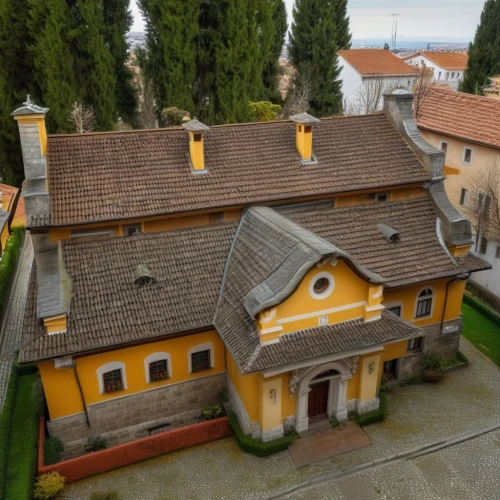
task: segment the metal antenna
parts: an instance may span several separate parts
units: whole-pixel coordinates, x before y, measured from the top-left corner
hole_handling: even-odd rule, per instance
[[[391,41],[392,49],[393,51],[396,47],[397,39],[397,20],[396,18],[401,16],[401,14],[397,13],[392,13],[388,15],[393,18],[392,25]]]

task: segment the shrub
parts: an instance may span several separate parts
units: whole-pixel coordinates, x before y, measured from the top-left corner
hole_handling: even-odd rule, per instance
[[[286,450],[293,441],[294,437],[290,435],[286,436],[267,442],[263,442],[253,439],[251,435],[244,435],[236,417],[233,413],[228,413],[228,418],[236,438],[238,444],[241,450],[248,453],[256,456],[263,457]]]
[[[356,412],[352,413],[349,418],[356,421],[360,427],[366,426],[383,421],[386,415],[387,411],[387,406],[386,393],[382,392],[379,395],[380,403],[379,408],[375,410],[366,413],[360,414]]]
[[[435,353],[429,352],[425,354],[422,364],[423,369],[433,369],[442,372],[444,365],[444,361],[442,357]]]
[[[3,308],[6,302],[7,296],[12,275],[15,270],[24,236],[25,230],[24,228],[15,228],[6,244],[5,250],[2,256],[2,259],[0,263],[0,312],[3,313]]]
[[[38,477],[35,484],[34,497],[35,499],[44,500],[49,500],[55,497],[58,493],[64,489],[65,478],[57,472],[54,471],[49,473],[44,474]]]
[[[333,416],[331,417],[330,418],[330,422],[333,428],[335,428],[339,426],[340,424],[339,420],[334,416]]]
[[[463,302],[464,302],[473,308],[494,323],[500,326],[500,314],[496,312],[492,309],[487,306],[480,301],[468,294],[464,294],[463,298]]]
[[[37,454],[37,444],[39,425],[38,415],[32,401],[33,388],[37,375],[33,373],[19,377],[11,423],[11,430],[8,454],[7,479],[4,500],[27,500],[31,498],[36,470]]]
[[[38,417],[42,416],[44,413],[44,408],[45,402],[44,397],[43,386],[39,374],[37,374],[37,377],[33,385],[32,390],[32,398],[34,409]]]
[[[84,446],[84,450],[87,452],[93,452],[100,451],[108,448],[107,443],[107,442],[105,438],[101,436],[92,436],[88,438],[88,443]]]
[[[44,465],[49,465],[60,462],[61,453],[64,449],[63,443],[57,438],[48,438],[44,444]]]
[[[469,364],[469,361],[465,354],[464,354],[460,351],[458,351],[456,355],[456,357],[460,362]]]
[[[120,500],[120,496],[118,492],[116,491],[105,492],[107,493],[98,492],[92,493],[89,500]]]
[[[223,411],[220,404],[212,404],[214,405],[209,405],[205,406],[202,410],[203,418],[204,416],[205,420],[210,420],[218,418],[222,416],[223,416]]]

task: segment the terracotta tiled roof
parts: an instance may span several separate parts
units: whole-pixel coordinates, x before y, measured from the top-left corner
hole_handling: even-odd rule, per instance
[[[468,57],[468,53],[464,52],[441,52],[421,51],[420,54],[437,65],[444,69],[449,70],[465,70],[467,67]]]
[[[0,192],[2,192],[2,203],[6,203],[6,211],[12,212],[14,205],[16,206],[15,213],[12,219],[11,223],[11,227],[17,227],[26,226],[25,207],[24,202],[24,198],[20,194],[20,189],[9,185],[0,183]]]
[[[500,100],[453,91],[444,87],[436,86],[431,89],[420,108],[418,123],[419,128],[460,139],[467,142],[472,142],[495,148],[500,148]]]
[[[315,125],[313,133],[314,151],[319,163],[306,165],[302,163],[295,144],[295,123],[288,121],[214,127],[204,135],[205,163],[209,173],[202,175],[193,175],[189,166],[188,133],[182,129],[173,129],[65,136],[48,136],[49,187],[53,225],[66,225],[149,216],[240,205],[258,204],[301,197],[428,181],[430,177],[406,142],[382,113],[375,115],[325,119]]]
[[[14,203],[15,199],[19,192],[18,188],[5,184],[0,183],[0,191],[2,194],[2,204],[6,202],[6,210],[11,211],[13,203]]]
[[[415,76],[415,69],[408,65],[401,59],[387,50],[373,49],[351,49],[349,50],[343,50],[339,51],[339,55],[343,57],[347,62],[363,76],[378,75]]]
[[[88,242],[63,241],[63,255],[67,271],[72,280],[72,294],[67,333],[55,335],[44,334],[36,315],[35,277],[33,277],[26,312],[20,360],[25,361],[54,357],[163,336],[179,332],[212,327],[225,266],[237,228],[236,222],[210,226]],[[439,243],[436,234],[436,215],[428,198],[357,207],[284,214],[289,219],[349,253],[359,263],[371,272],[379,274],[387,281],[387,286],[392,287],[461,274],[465,271],[488,268],[487,264],[475,257],[468,256],[454,264]],[[249,291],[273,273],[282,261],[278,259],[263,261],[261,249],[266,240],[255,236],[236,240],[245,272],[253,281],[240,279],[238,297],[233,297],[249,329],[253,325],[242,301]],[[248,342],[242,338],[231,346],[242,366],[255,349],[256,336],[251,335]],[[138,287],[133,283],[134,272],[139,264],[146,264],[157,280],[155,284]],[[388,243],[376,225],[382,222],[400,231],[400,241],[395,244]],[[258,248],[260,253],[253,252],[251,248]]]

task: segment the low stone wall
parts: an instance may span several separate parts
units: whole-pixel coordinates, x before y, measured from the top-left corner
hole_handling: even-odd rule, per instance
[[[432,325],[423,328],[426,332],[425,347],[424,345],[425,352],[433,352],[438,354],[445,358],[449,358],[455,356],[458,351],[462,328],[462,319],[460,318],[450,321],[444,322],[441,329],[441,324]]]
[[[201,416],[202,408],[207,405],[216,403],[222,388],[226,386],[226,374],[224,372],[206,377],[199,378],[181,383],[164,386],[148,391],[116,398],[100,403],[87,405],[89,427],[84,413],[63,418],[48,422],[49,433],[51,437],[58,437],[64,443],[65,447],[62,457],[66,459],[78,456],[84,453],[84,447],[90,435],[99,435],[104,437],[110,447],[149,436],[149,429],[169,424],[171,430],[197,422]]]
[[[101,451],[86,454],[86,455],[46,466],[43,461],[44,453],[44,419],[40,418],[40,426],[38,456],[38,475],[55,471],[63,475],[68,483],[121,467],[163,454],[191,446],[201,444],[233,435],[227,416],[217,419],[211,420],[137,440]]]

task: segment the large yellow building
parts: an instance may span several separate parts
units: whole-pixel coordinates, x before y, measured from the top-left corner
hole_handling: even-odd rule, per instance
[[[46,137],[44,118],[48,110],[27,102],[13,114],[19,125],[26,175],[23,193],[36,259],[27,307],[20,361],[38,363],[48,407],[50,434],[64,440],[66,457],[80,453],[89,435],[102,434],[112,445],[196,421],[204,405],[216,402],[219,391],[226,387],[231,407],[244,431],[265,442],[283,435],[288,426],[304,432],[315,421],[334,416],[343,421],[350,411],[366,412],[379,407],[378,391],[383,374],[396,380],[419,371],[423,353],[432,350],[449,357],[456,353],[461,332],[460,305],[466,277],[487,265],[467,252],[472,242],[470,224],[450,205],[443,188],[444,154],[423,142],[411,117],[411,95],[387,96],[385,112],[373,115],[319,120],[302,113],[289,121],[208,127],[195,120],[171,129]]]

